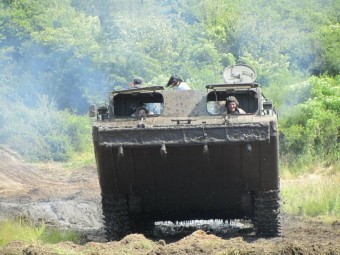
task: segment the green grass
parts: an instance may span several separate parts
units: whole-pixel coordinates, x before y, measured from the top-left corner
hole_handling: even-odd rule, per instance
[[[21,219],[20,219],[16,221],[12,220],[7,220],[3,222],[0,223],[0,247],[4,246],[5,245],[14,240],[19,240],[29,242],[33,242],[39,239],[45,231],[46,227],[43,223],[41,226],[37,227],[34,226]]]
[[[67,168],[68,168],[72,169],[85,167],[95,165],[95,158],[94,154],[93,147],[91,147],[92,150],[81,153],[76,154],[72,155],[70,159],[66,162],[63,165]]]
[[[319,158],[314,156],[307,155],[301,155],[293,158],[281,156],[279,160],[280,166],[280,173],[281,179],[288,179],[297,178],[301,176],[315,173],[320,174],[324,174],[328,175],[333,174],[340,173],[340,162],[339,157],[330,159]]]
[[[340,217],[340,173],[338,172],[325,175],[326,174],[311,174],[292,179],[288,179],[281,181],[281,187],[282,211],[291,214],[313,217],[321,217],[321,218],[338,220]]]
[[[18,219],[16,220],[7,220],[0,223],[0,248],[13,241],[23,241],[27,243],[34,243],[40,241],[44,243],[55,244],[64,241],[71,241],[75,243],[80,243],[81,241],[80,235],[73,231],[63,231],[56,229],[47,228],[45,224],[40,224],[39,226],[35,226],[32,222],[22,219]]]
[[[45,243],[55,244],[61,242],[66,241],[70,241],[74,243],[81,243],[81,239],[79,235],[79,234],[74,231],[71,230],[63,231],[56,229],[46,229],[39,239]]]
[[[321,218],[327,221],[335,221],[340,219],[340,164],[338,161],[330,163],[325,160],[320,160],[317,162],[315,158],[309,161],[307,157],[303,157],[299,160],[295,161],[292,163],[285,163],[283,159],[280,166],[281,188],[282,211],[286,213],[317,218]]]

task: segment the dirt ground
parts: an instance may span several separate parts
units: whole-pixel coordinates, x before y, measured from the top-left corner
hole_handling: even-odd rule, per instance
[[[84,244],[80,245],[68,242],[51,245],[39,243],[29,244],[19,241],[14,241],[0,249],[0,254],[146,254],[150,255],[173,254],[214,254],[218,255],[229,254],[333,254],[340,254],[340,221],[329,224],[290,215],[282,215],[282,237],[269,239],[255,237],[251,225],[246,222],[233,222],[229,224],[224,224],[220,222],[198,222],[175,225],[165,223],[157,224],[154,237],[146,237],[140,234],[130,234],[118,242],[106,242],[104,236],[100,199],[100,190],[95,166],[74,170],[67,169],[56,163],[42,164],[25,164],[18,155],[6,147],[0,146],[0,221],[10,218],[22,216],[37,222],[44,222],[49,225],[63,229],[70,229],[78,231],[84,238]]]

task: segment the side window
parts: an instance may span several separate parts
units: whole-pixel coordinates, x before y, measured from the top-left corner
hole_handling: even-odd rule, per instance
[[[256,95],[256,92],[251,90],[246,90],[242,91],[233,92],[225,91],[212,91],[207,94],[207,112],[213,115],[224,114],[227,112],[226,102],[226,98],[229,96],[234,96],[237,100],[239,104],[238,107],[245,111],[245,112],[249,114],[253,114],[257,112],[258,108],[258,99]]]
[[[145,103],[145,106],[147,110],[148,110],[151,115],[161,115],[163,111],[163,104],[161,103]]]
[[[207,104],[207,111],[211,114],[215,115],[217,114],[221,114],[225,112],[226,111],[225,102],[226,101],[208,101]]]
[[[225,91],[212,91],[207,94],[207,109],[208,113],[215,115],[222,114],[226,111],[225,103],[226,95]]]
[[[147,109],[148,115],[161,115],[163,111],[163,95],[157,92],[153,92],[151,93],[144,93],[118,94],[114,96],[113,101],[113,110],[114,116],[119,117],[131,117],[135,112],[138,108],[142,107]]]

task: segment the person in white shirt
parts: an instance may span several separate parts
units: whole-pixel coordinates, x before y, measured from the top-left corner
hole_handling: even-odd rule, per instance
[[[169,87],[173,88],[175,90],[191,90],[191,89],[187,83],[183,81],[184,80],[180,77],[176,75],[172,75],[169,80],[166,86]]]

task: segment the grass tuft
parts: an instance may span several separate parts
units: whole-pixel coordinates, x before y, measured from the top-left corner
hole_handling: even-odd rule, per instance
[[[38,241],[42,241],[44,243],[55,244],[64,241],[70,241],[76,243],[81,243],[80,235],[73,231],[68,230],[66,231],[55,229],[47,228],[45,224],[41,224],[37,226],[32,222],[26,219],[20,218],[15,220],[6,220],[0,223],[0,247],[2,247],[13,241],[23,241],[30,244]]]
[[[47,227],[43,224],[37,227],[32,224],[26,220],[19,218],[21,219],[13,220],[6,220],[0,223],[0,247],[5,245],[12,241],[17,240],[19,240],[31,243],[39,239],[45,231]]]
[[[81,239],[79,234],[76,232],[72,230],[67,230],[50,229],[46,229],[42,235],[40,236],[39,240],[43,241],[45,243],[56,244],[60,242],[69,241],[79,244],[81,243]]]

